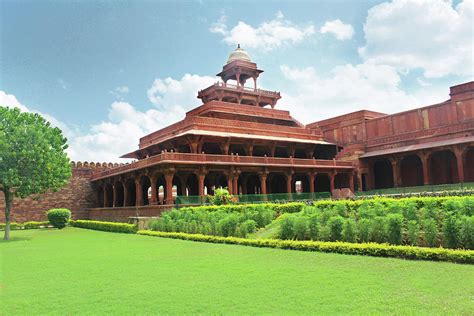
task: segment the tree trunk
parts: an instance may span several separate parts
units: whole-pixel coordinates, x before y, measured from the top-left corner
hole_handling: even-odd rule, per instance
[[[4,240],[9,240],[10,238],[10,214],[13,197],[13,195],[9,190],[5,190],[4,192],[5,202],[5,228]]]

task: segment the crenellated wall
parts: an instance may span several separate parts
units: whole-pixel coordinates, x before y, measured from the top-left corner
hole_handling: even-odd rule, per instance
[[[67,208],[71,210],[74,219],[81,219],[89,217],[85,209],[97,206],[97,195],[90,180],[93,173],[99,171],[119,166],[124,164],[112,163],[76,162],[71,162],[72,170],[72,176],[67,185],[56,192],[49,192],[40,196],[30,197],[24,199],[14,198],[11,216],[13,222],[21,223],[27,221],[42,221],[46,220],[46,211],[52,208]],[[0,192],[0,223],[5,221],[4,215],[5,205],[3,192]]]

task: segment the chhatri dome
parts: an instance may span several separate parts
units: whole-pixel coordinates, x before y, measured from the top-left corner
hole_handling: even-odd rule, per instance
[[[240,44],[238,44],[238,46],[229,56],[228,61],[227,59],[227,64],[235,60],[240,60],[244,61],[251,62],[251,59],[248,53],[244,50],[240,48]]]

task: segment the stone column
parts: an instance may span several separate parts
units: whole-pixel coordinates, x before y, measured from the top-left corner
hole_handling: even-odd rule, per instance
[[[292,175],[293,174],[289,173],[287,175],[287,190],[286,188],[288,195],[288,197],[291,201],[292,193]]]
[[[173,180],[173,176],[174,176],[173,172],[166,172],[165,175],[165,183],[166,187],[165,194],[165,204],[173,204]]]
[[[310,172],[309,175],[309,189],[310,193],[314,193],[315,192],[315,188],[314,183],[316,173]]]
[[[204,173],[199,173],[198,176],[198,180],[199,196],[203,197],[204,195],[204,182],[206,174]]]
[[[117,186],[114,182],[113,189],[113,203],[112,207],[116,207],[118,203],[117,202],[118,195],[117,192]]]
[[[392,163],[393,177],[394,187],[399,187],[401,184],[401,177],[400,170],[399,159],[395,158],[391,159],[390,158],[391,165]]]
[[[265,172],[263,172],[259,174],[260,178],[261,190],[261,194],[266,195],[267,193],[266,183],[267,177],[267,173]]]
[[[423,181],[424,185],[428,185],[430,184],[429,177],[429,162],[428,155],[425,153],[420,153],[419,156],[421,160],[422,164],[423,172]]]
[[[107,207],[108,203],[107,186],[107,184],[104,184],[103,189],[103,206],[104,208]]]
[[[330,189],[332,195],[333,190],[334,192],[335,186],[335,177],[337,173],[338,172],[333,172],[329,174],[330,178]]]
[[[457,161],[458,177],[460,183],[463,183],[464,181],[464,169],[463,152],[461,148],[457,147],[455,147],[455,150],[454,150]]]
[[[151,185],[151,197],[150,204],[153,205],[157,204],[157,199],[158,201],[157,194],[157,189],[156,185],[157,181],[157,176],[152,176],[150,177]]]
[[[233,194],[233,174],[230,170],[226,175],[227,175],[227,184],[228,190],[230,194]]]
[[[140,179],[135,179],[136,195],[136,201],[135,205],[137,206],[141,206],[143,205],[143,201],[142,186]]]
[[[233,181],[232,185],[233,189],[233,193],[234,195],[238,195],[239,194],[238,189],[239,189],[238,186],[238,181],[239,175],[238,173],[234,173],[233,176]]]
[[[126,180],[124,180],[123,184],[122,182],[123,188],[123,192],[124,192],[123,196],[124,196],[123,206],[128,206],[128,197],[129,199],[128,194],[129,196],[126,183]]]
[[[358,189],[359,192],[363,190],[362,177],[362,173],[358,171],[357,173]]]
[[[354,175],[353,173],[349,173],[349,179],[350,189],[352,193],[355,193],[354,179]]]

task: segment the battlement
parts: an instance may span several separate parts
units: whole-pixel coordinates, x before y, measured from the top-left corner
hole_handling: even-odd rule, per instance
[[[72,168],[93,169],[99,169],[101,170],[111,168],[119,167],[125,165],[124,163],[114,163],[108,162],[110,163],[102,162],[103,163],[97,162],[89,162],[85,161],[83,162],[79,161],[75,162],[76,161],[71,161],[71,166]]]

